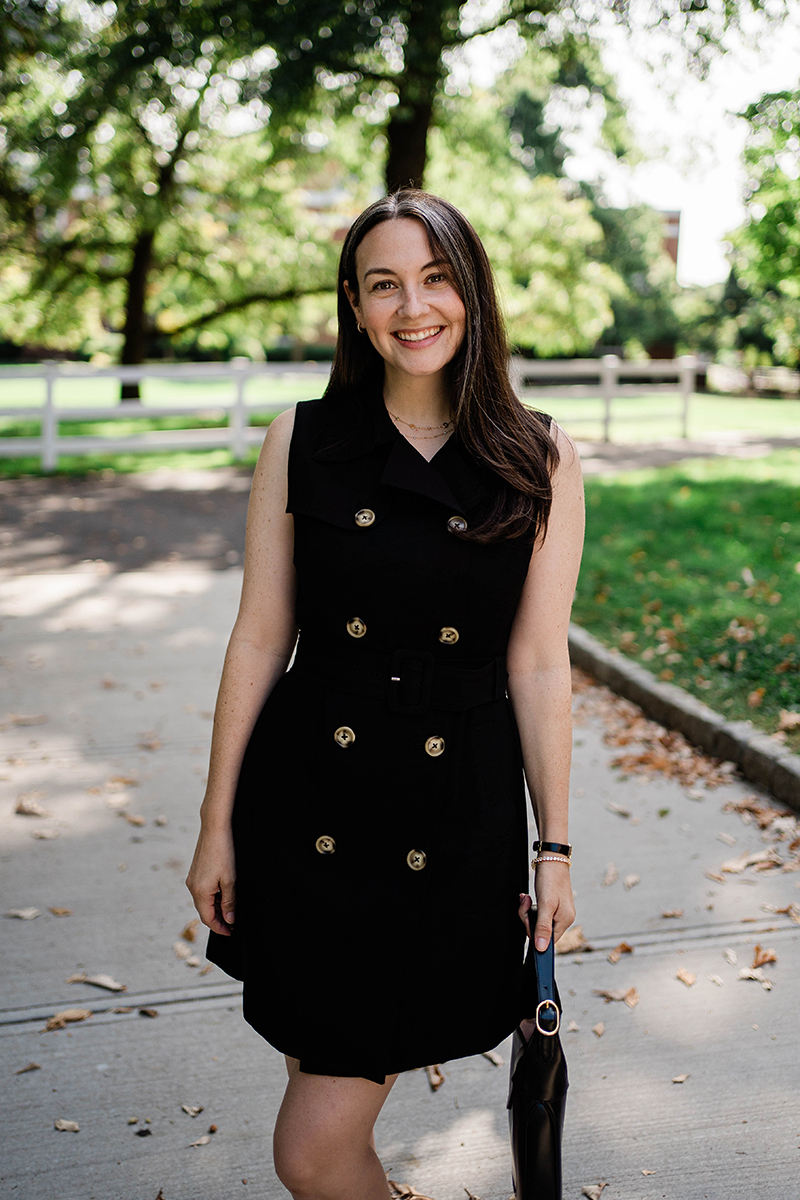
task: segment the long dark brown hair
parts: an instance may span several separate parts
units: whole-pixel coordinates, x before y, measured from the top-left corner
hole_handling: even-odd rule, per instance
[[[495,288],[491,266],[480,238],[466,218],[448,201],[418,189],[402,189],[373,203],[353,221],[343,244],[338,273],[338,340],[326,398],[347,400],[383,385],[383,360],[370,341],[358,333],[356,318],[342,286],[346,280],[357,300],[359,295],[355,252],[368,231],[384,221],[405,218],[417,219],[426,229],[434,259],[441,260],[466,309],[466,334],[450,365],[453,408],[456,434],[469,455],[497,478],[487,506],[478,523],[460,536],[482,542],[518,537],[534,539],[545,534],[552,500],[551,476],[559,461],[559,452],[544,422],[523,406],[513,390],[508,373],[509,348]]]

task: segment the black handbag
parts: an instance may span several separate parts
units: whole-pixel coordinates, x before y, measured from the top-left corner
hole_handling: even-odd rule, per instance
[[[523,968],[523,998],[525,1009],[536,1022],[536,1027],[527,1043],[519,1026],[513,1034],[508,1105],[512,1160],[512,1179],[516,1200],[562,1200],[562,1140],[568,1081],[566,1061],[560,1039],[561,1005],[554,974],[554,940],[552,936],[546,951],[537,951],[531,937]],[[535,922],[535,909],[529,915],[532,930]]]

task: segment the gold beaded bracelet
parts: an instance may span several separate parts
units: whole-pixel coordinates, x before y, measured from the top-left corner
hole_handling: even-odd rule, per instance
[[[571,866],[571,862],[566,856],[544,855],[540,855],[531,862],[532,868],[543,862],[553,861],[563,863],[569,867]]]

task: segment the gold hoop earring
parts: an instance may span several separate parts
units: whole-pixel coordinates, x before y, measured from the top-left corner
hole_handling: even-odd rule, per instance
[[[357,330],[360,334],[365,332],[365,328],[357,321]]]

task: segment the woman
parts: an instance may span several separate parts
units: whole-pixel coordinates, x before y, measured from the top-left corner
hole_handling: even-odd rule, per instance
[[[525,411],[508,384],[506,344],[486,252],[466,219],[445,200],[410,189],[385,197],[357,217],[344,242],[339,273],[339,341],[326,395],[282,414],[271,424],[255,473],[249,511],[243,594],[220,685],[200,838],[187,883],[209,935],[208,957],[244,982],[244,1016],[287,1060],[289,1080],[275,1130],[275,1170],[297,1200],[386,1200],[388,1185],[374,1148],[373,1125],[399,1071],[482,1051],[499,1043],[521,1019],[521,963],[529,899],[523,767],[541,840],[565,845],[571,736],[567,627],[582,546],[583,510],[579,463],[572,443],[548,418]],[[574,918],[567,854],[547,853],[535,873],[537,946],[563,933]]]

